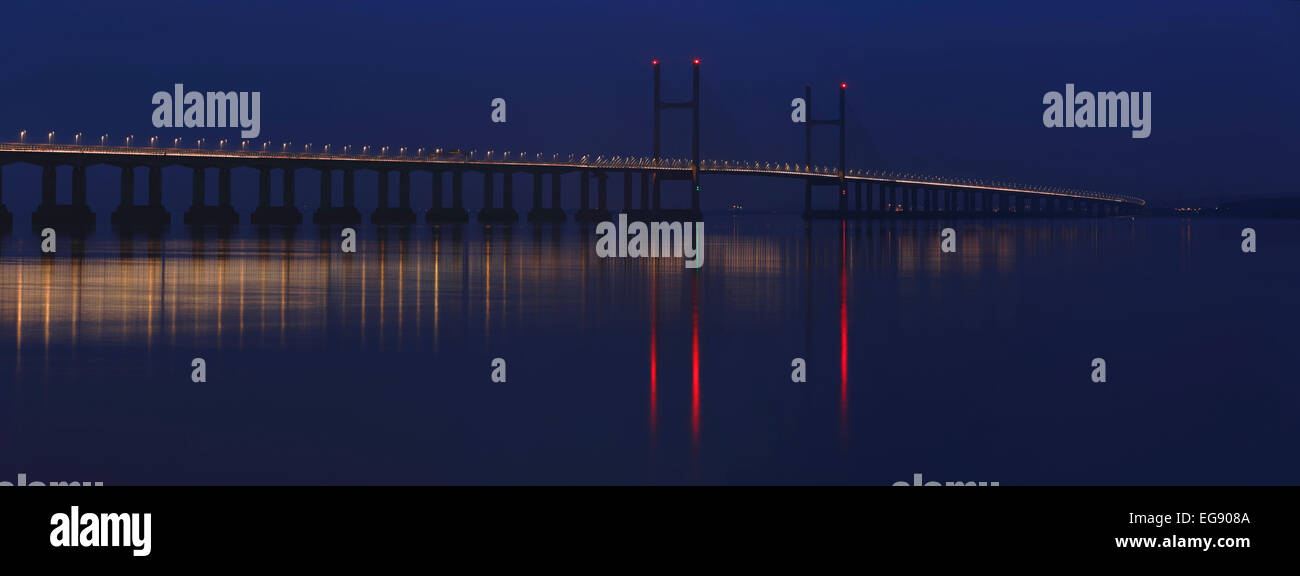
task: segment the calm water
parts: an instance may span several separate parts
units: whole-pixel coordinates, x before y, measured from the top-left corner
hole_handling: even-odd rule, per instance
[[[413,228],[407,236],[362,226],[358,254],[339,254],[337,239],[308,226],[295,233],[194,239],[181,229],[163,238],[123,240],[105,230],[83,241],[61,238],[57,257],[41,257],[38,238],[24,231],[0,239],[0,480],[78,480],[111,483],[751,482],[892,482],[912,479],[1052,483],[1296,482],[1299,397],[1296,376],[1300,223],[1154,220],[958,222],[959,253],[941,256],[937,223],[816,223],[810,230],[795,216],[713,216],[709,220],[704,269],[687,271],[678,260],[601,260],[594,255],[594,236],[571,223],[558,228]],[[1240,253],[1240,229],[1248,224],[1260,231],[1258,254]],[[791,383],[791,359],[807,359],[809,382]],[[193,357],[207,359],[207,383],[189,381]],[[1091,383],[1093,357],[1108,361],[1108,383]],[[506,358],[508,383],[490,381],[494,357]]]

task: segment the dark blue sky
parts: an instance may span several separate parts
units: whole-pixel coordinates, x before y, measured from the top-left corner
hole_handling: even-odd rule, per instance
[[[819,113],[832,112],[837,82],[849,82],[849,166],[1075,186],[1142,196],[1162,205],[1179,198],[1296,195],[1300,37],[1300,1],[1270,0],[1239,2],[925,2],[529,3],[135,2],[128,8],[96,3],[22,2],[7,4],[1,39],[0,138],[13,141],[21,128],[42,135],[53,129],[67,142],[73,133],[176,137],[234,138],[235,130],[153,129],[150,96],[181,81],[188,89],[262,91],[262,138],[276,142],[391,145],[640,155],[650,153],[650,59],[663,60],[666,97],[689,96],[689,59],[703,58],[703,147],[706,158],[796,161],[802,158],[802,129],[789,120],[789,102],[812,82]],[[1152,135],[1143,141],[1123,129],[1051,129],[1042,127],[1042,95],[1071,81],[1082,90],[1128,90],[1153,92]],[[726,196],[705,194],[706,209],[740,198],[753,205],[799,207],[796,183],[706,182],[706,186],[726,185]],[[666,129],[667,150],[685,155],[689,151],[688,114],[680,113]],[[489,101],[507,98],[509,123],[489,123]],[[833,164],[834,130],[824,129],[818,162]]]

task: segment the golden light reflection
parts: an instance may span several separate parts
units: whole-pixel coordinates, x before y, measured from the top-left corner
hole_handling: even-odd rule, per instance
[[[116,238],[92,239],[81,254],[54,258],[7,255],[0,281],[0,330],[11,336],[19,357],[37,329],[45,346],[116,344],[152,349],[158,346],[227,348],[320,346],[323,338],[401,346],[404,338],[432,338],[435,351],[448,330],[459,333],[479,327],[497,331],[514,324],[566,322],[570,318],[580,327],[588,296],[615,305],[639,306],[653,269],[660,277],[658,303],[678,301],[687,285],[670,279],[692,273],[677,259],[596,259],[590,231],[547,228],[534,235],[499,233],[483,238],[457,230],[432,230],[432,237],[405,239],[397,263],[365,243],[357,254],[340,254],[336,242],[319,240],[309,234],[283,238],[172,238],[163,244]],[[707,236],[703,277],[719,284],[730,305],[742,311],[773,316],[801,294],[787,285],[790,266],[805,257],[803,238],[766,235],[763,231]],[[820,263],[833,255],[819,246],[808,256]],[[32,317],[32,306],[40,306],[40,314]]]

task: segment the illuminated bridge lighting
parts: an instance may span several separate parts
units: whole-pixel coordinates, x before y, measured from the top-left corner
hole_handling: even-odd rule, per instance
[[[335,153],[328,146],[317,152],[264,147],[240,150],[180,148],[91,145],[11,143],[0,143],[0,153],[29,154],[47,162],[54,157],[78,157],[81,163],[112,163],[136,157],[175,159],[177,164],[206,159],[245,160],[254,161],[277,160],[289,162],[350,164],[358,168],[394,169],[444,166],[540,168],[560,167],[575,169],[624,170],[689,175],[696,170],[700,173],[728,175],[757,175],[794,178],[832,183],[839,183],[839,167],[819,167],[796,164],[717,160],[701,161],[698,166],[689,158],[658,158],[593,155],[570,155],[563,160],[557,153],[547,158],[540,154],[533,158],[517,155],[509,157],[489,153],[480,158],[475,150],[463,156],[427,155],[422,157],[369,154],[371,146],[362,147],[362,154],[351,153],[351,146],[344,146],[341,153]],[[848,170],[843,177],[846,182],[858,182],[926,186],[1094,200],[1144,206],[1146,201],[1137,197],[1047,186],[1034,186],[1008,182],[872,171]]]

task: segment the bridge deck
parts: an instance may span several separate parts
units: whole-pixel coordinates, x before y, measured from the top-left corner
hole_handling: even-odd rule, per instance
[[[689,178],[694,168],[688,159],[662,159],[655,161],[646,157],[567,157],[536,155],[530,158],[523,154],[511,159],[508,153],[492,159],[492,152],[481,158],[452,158],[273,151],[188,149],[178,148],[6,143],[0,143],[0,165],[11,163],[96,165],[100,164],[152,166],[164,165],[383,170],[436,170],[540,172],[545,173],[581,171],[655,173]],[[1033,186],[977,180],[901,174],[867,170],[850,170],[842,177],[845,183],[872,183],[1075,199],[1124,204],[1138,207],[1145,206],[1145,201],[1137,197],[1051,187]],[[699,167],[699,174],[764,176],[812,180],[820,184],[836,184],[841,179],[837,168],[802,167],[787,163],[755,163],[720,161],[702,161]]]

